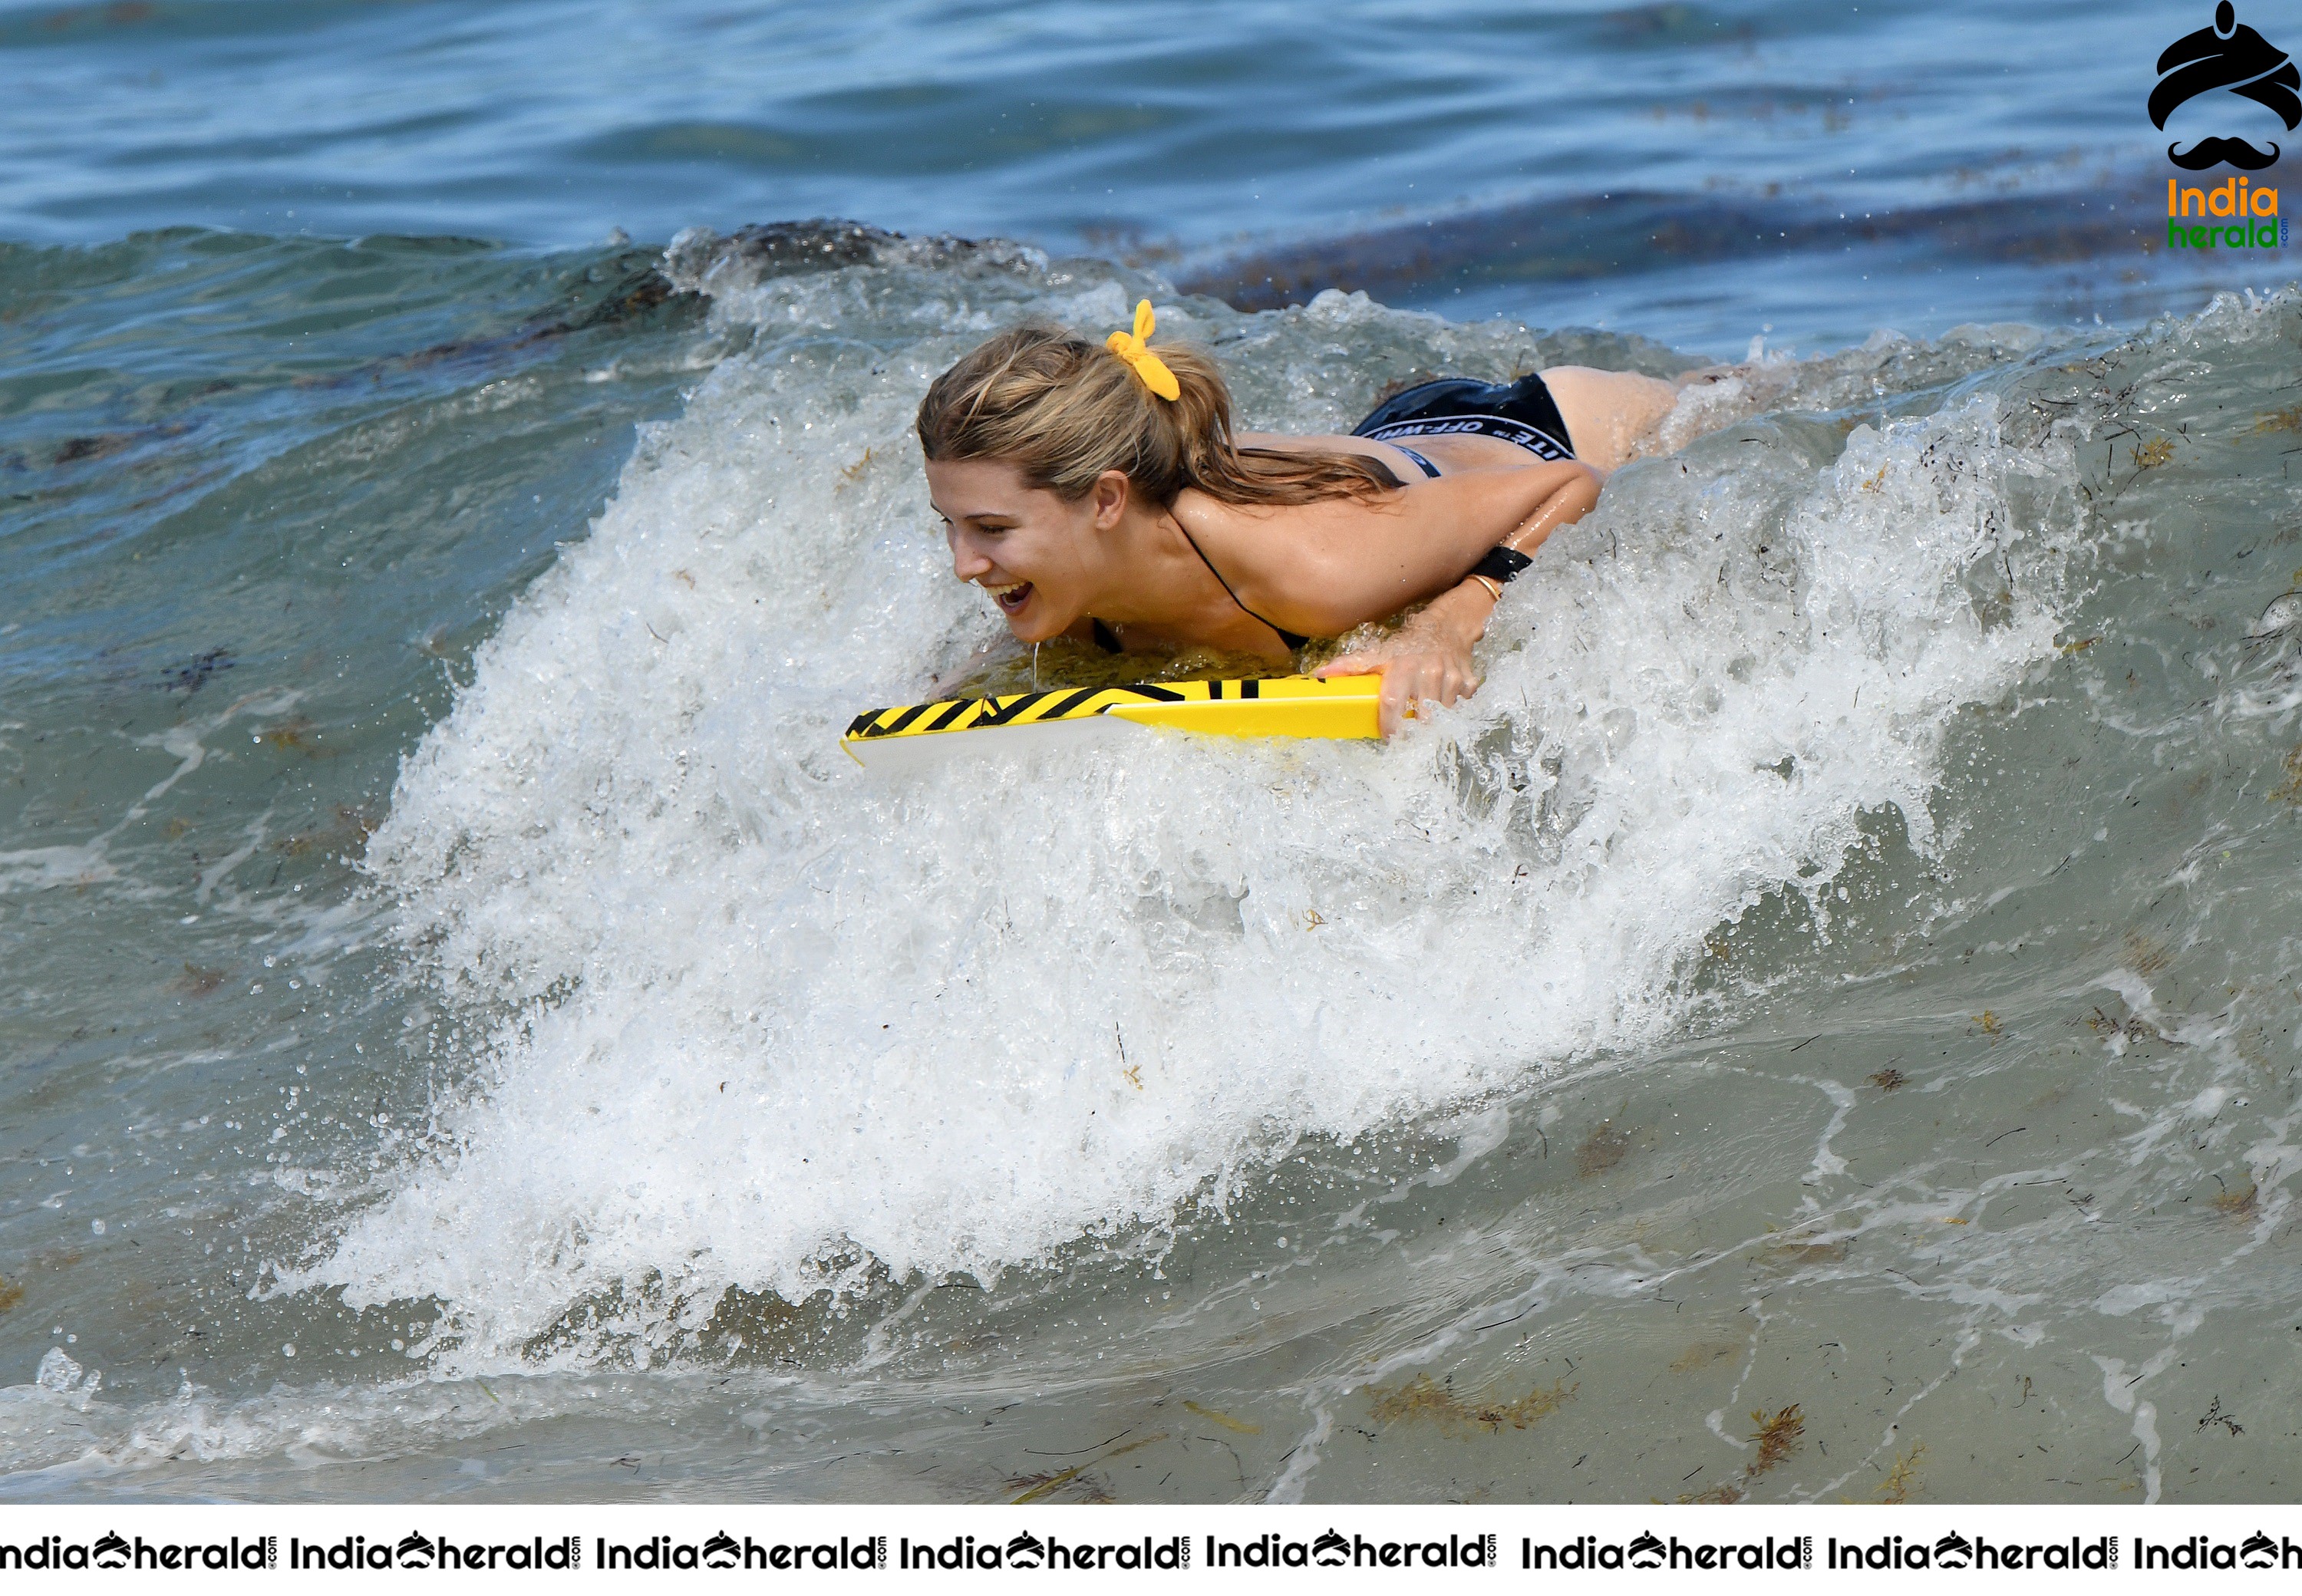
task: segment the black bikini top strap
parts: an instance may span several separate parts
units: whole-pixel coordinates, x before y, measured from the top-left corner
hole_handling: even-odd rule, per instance
[[[1196,553],[1228,594],[1243,612],[1273,630],[1290,651],[1299,650],[1311,640],[1306,636],[1287,631],[1248,607],[1178,518],[1176,525]]]

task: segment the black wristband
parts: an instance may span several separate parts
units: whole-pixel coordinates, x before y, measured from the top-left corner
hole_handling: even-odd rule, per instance
[[[1487,577],[1500,583],[1508,584],[1533,564],[1529,557],[1506,546],[1497,545],[1487,551],[1467,575]]]

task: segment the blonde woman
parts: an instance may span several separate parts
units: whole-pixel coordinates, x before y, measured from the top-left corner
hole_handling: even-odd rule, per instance
[[[1028,325],[996,334],[934,381],[917,415],[931,500],[944,522],[957,577],[987,589],[1018,641],[1037,644],[1064,634],[1112,650],[1170,651],[1191,645],[1264,655],[1281,667],[1306,643],[1415,609],[1394,633],[1329,661],[1317,675],[1381,675],[1380,730],[1388,737],[1421,701],[1448,704],[1478,687],[1471,654],[1501,592],[1550,534],[1594,506],[1605,475],[1651,438],[1677,397],[1673,383],[1628,374],[1558,366],[1502,386],[1448,378],[1394,395],[1348,437],[1233,433],[1229,392],[1210,357],[1186,347],[1147,348],[1155,320],[1145,300],[1133,327],[1098,345],[1049,326]]]

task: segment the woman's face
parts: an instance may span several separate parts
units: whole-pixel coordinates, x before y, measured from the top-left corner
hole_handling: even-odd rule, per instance
[[[1105,518],[1114,521],[1124,502],[1124,476],[1110,472],[1119,489],[1106,518],[1105,483],[1077,502],[1066,501],[1051,490],[1029,487],[1016,466],[1001,460],[929,461],[925,466],[932,504],[943,519],[957,578],[984,587],[998,606],[1015,637],[1025,643],[1041,643],[1059,634],[1086,614],[1099,549],[1097,533]]]

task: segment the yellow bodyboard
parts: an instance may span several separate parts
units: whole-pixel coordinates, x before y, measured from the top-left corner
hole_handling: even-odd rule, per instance
[[[1215,735],[1331,739],[1371,739],[1377,735],[1378,675],[1321,680],[1305,676],[1147,684],[1100,688],[1071,688],[879,709],[857,716],[843,737],[843,747],[867,766],[893,761],[889,757],[956,752],[979,745],[962,734],[973,735],[987,752],[994,743],[1015,746],[1012,739],[987,737],[989,733],[1066,727],[1083,731],[1117,720]]]

